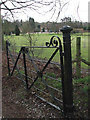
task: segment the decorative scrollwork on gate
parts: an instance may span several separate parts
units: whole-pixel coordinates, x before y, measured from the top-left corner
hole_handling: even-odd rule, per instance
[[[59,37],[57,36],[53,36],[52,38],[51,36],[50,42],[46,42],[46,46],[48,47],[52,46],[53,47],[58,47],[58,45],[61,45],[61,41]]]

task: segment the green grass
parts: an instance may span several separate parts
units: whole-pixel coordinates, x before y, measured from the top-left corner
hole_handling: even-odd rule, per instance
[[[90,82],[90,76],[89,76],[82,78],[73,80],[75,84],[76,83],[81,83],[86,84]]]
[[[74,79],[73,81],[74,95],[74,104],[79,105],[77,106],[82,106],[82,110],[83,108],[86,109],[87,109],[88,105],[88,91],[90,88],[89,84],[90,80],[90,76],[89,76],[82,78],[78,79]]]
[[[49,78],[45,76],[43,76],[44,81],[45,79],[46,84],[47,84],[55,88],[60,89],[62,85],[62,83],[56,80]],[[44,89],[45,87],[46,86],[42,84],[42,81],[40,77],[35,83],[35,86],[39,87],[40,89]],[[54,73],[46,73],[47,76],[51,77],[56,78],[56,74]],[[57,79],[60,80],[60,78]]]
[[[84,78],[80,78],[80,79],[73,79],[73,84],[74,86],[81,85],[81,86],[79,86],[79,88],[81,92],[86,93],[88,92],[88,84],[90,82],[90,76],[84,77]],[[54,88],[61,89],[62,83],[58,81],[55,80],[52,80],[51,78],[47,78],[47,79],[45,79],[46,78],[45,76],[43,77],[47,84],[55,88]],[[35,83],[35,85],[41,89],[45,88],[45,85],[41,84],[42,82],[41,82],[42,81],[40,77]],[[56,74],[55,73],[47,73],[47,76],[53,77],[53,78],[56,78]],[[60,78],[57,79],[60,80]],[[83,87],[82,87],[83,86]]]
[[[88,85],[90,81],[90,76],[89,76],[82,78],[73,80],[73,84],[75,85],[77,84],[81,85],[79,84],[83,85],[83,88],[80,88],[81,91],[85,93],[88,92],[88,86],[90,85]]]
[[[72,59],[75,59],[76,57],[76,37],[80,35],[81,39],[81,54],[82,58],[83,58],[88,61],[88,36],[82,36],[79,34],[72,34],[71,37],[71,43],[72,55]],[[12,49],[13,49],[17,52],[21,49],[16,47],[14,46],[29,46],[30,44],[28,40],[29,40],[31,39],[27,36],[29,35],[23,35],[17,36],[13,35],[11,36],[5,36],[5,40],[9,40],[12,45]],[[57,35],[57,34],[31,34],[32,40],[32,44],[36,46],[45,46],[45,44],[48,40],[49,43],[51,37],[54,35]],[[40,49],[34,49],[35,55],[36,56],[38,56],[40,58],[44,58],[49,59],[51,55],[52,55],[55,50],[56,49],[48,49],[50,48],[46,49],[42,49],[38,48]],[[55,56],[53,60],[54,61],[59,62],[59,51]],[[61,39],[63,45],[63,43],[62,34],[59,35],[59,33],[58,35]],[[82,63],[82,67],[83,67],[87,68],[88,66]]]

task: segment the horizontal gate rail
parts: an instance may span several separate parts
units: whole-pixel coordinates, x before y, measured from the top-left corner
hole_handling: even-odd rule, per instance
[[[35,61],[44,62],[42,63],[47,63],[49,61],[45,60],[37,59],[34,58]],[[60,64],[56,62],[50,62],[50,64],[58,65],[60,68]]]
[[[23,80],[23,78],[16,76],[16,78],[20,80],[25,84],[26,84],[25,80]]]
[[[57,82],[61,82],[61,80],[59,80],[50,76],[44,74],[44,76],[53,80],[56,80]]]
[[[35,89],[51,97],[52,97],[52,95],[47,93],[47,92],[44,91],[34,86]],[[59,102],[59,104],[63,103],[63,101],[58,99],[59,98],[53,97],[54,100]]]
[[[60,48],[58,47],[54,47],[53,45],[53,47],[41,46],[30,46],[32,47],[28,46],[15,46],[21,48],[21,47],[32,48],[49,48],[47,49],[54,48]]]
[[[41,76],[43,73],[43,72],[46,68],[55,55],[59,49],[57,48],[53,54],[50,58],[49,60],[44,67],[40,72]],[[37,80],[39,76],[37,76],[34,81],[29,88],[30,90],[31,88]]]
[[[43,63],[47,63],[49,61],[41,59],[33,58],[34,61],[42,62]],[[51,60],[50,64],[56,65],[60,67],[60,64],[56,62],[52,62]],[[17,57],[19,55],[14,55],[12,56]],[[22,58],[24,57],[20,56],[21,59],[24,59]],[[29,61],[28,59],[27,61]]]
[[[59,107],[54,104],[53,104],[50,102],[49,102],[43,98],[37,95],[35,95],[35,96],[44,102],[45,102],[51,106],[62,112],[63,112],[62,108]]]
[[[28,54],[30,53],[27,53],[28,59],[32,62],[33,66],[37,72],[39,71],[37,67],[34,62],[33,58]]]
[[[35,89],[41,92],[43,92],[43,93],[48,95],[49,94],[50,97],[51,95],[50,94],[38,88],[34,86]],[[63,103],[63,101],[55,97],[53,98],[61,103]]]
[[[42,76],[44,76],[53,80],[55,80],[59,82],[61,82],[61,80],[59,80],[50,76],[49,76],[45,74]],[[31,70],[30,69],[31,72],[36,73],[38,72]]]

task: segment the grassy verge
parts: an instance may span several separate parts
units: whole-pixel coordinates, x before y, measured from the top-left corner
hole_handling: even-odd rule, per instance
[[[77,79],[73,79],[73,84],[76,88],[77,85],[79,88],[78,90],[80,90],[82,94],[83,93],[87,93],[88,91],[88,85],[90,81],[90,76],[88,76],[83,78]],[[60,89],[62,85],[62,83],[58,81],[54,80],[53,80],[49,78],[46,79],[46,77],[43,78],[47,80],[45,81],[49,84],[47,85],[53,85],[51,86],[59,89]],[[55,78],[56,78],[56,77],[55,73],[47,73],[47,77],[48,76]],[[41,79],[39,79],[36,83],[36,85],[40,85]],[[61,78],[58,78],[58,80],[61,80]]]
[[[61,78],[58,78],[57,80],[55,80],[56,79],[56,74],[55,73],[46,73],[47,76],[45,76],[43,75],[43,78],[46,84],[58,89],[61,89],[62,83],[61,82],[59,82],[61,80]],[[40,77],[35,84],[35,85],[41,89],[43,88],[43,85],[41,84],[43,81]],[[53,79],[49,78],[52,77]],[[47,77],[47,76],[49,76]],[[60,80],[58,81],[58,80]],[[44,86],[45,87],[45,85]],[[55,78],[55,79],[54,78]]]
[[[81,92],[86,93],[88,92],[88,88],[90,80],[90,76],[89,76],[82,78],[73,80],[73,84],[76,86],[79,85],[80,86],[79,89]]]
[[[74,103],[76,110],[80,111],[80,113],[79,114],[83,117],[81,118],[85,117],[86,116],[87,118],[88,110],[88,93],[90,78],[90,76],[87,76],[87,77],[74,80],[73,79],[74,91],[73,93]],[[84,115],[85,113],[85,116]]]

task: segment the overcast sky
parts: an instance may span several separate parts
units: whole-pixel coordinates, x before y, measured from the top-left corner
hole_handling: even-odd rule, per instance
[[[62,18],[67,17],[71,17],[73,21],[74,20],[77,20],[85,22],[88,22],[88,3],[90,0],[69,0],[69,4],[66,5],[60,15],[58,19],[58,23]],[[50,8],[46,7],[41,7],[43,8],[39,9],[39,11],[41,14],[38,13],[34,11],[30,10],[26,11],[24,15],[23,11],[22,13],[19,13],[15,15],[16,19],[22,20],[20,19],[24,20],[22,21],[28,20],[29,17],[32,17],[36,20],[34,21],[40,22],[55,21],[57,16],[57,12],[56,11],[55,15],[51,18],[53,12],[49,12],[45,14],[45,10],[46,11]],[[2,14],[4,13],[2,10]],[[49,0],[45,0],[47,1]]]

